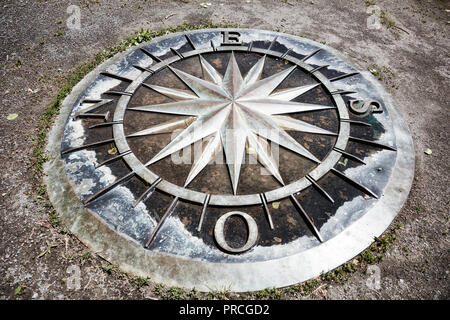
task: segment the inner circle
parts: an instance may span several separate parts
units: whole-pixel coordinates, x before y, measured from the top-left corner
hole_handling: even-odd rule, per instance
[[[252,152],[251,148],[246,148],[245,156],[246,160],[241,169],[239,184],[237,195],[233,195],[225,162],[217,165],[208,165],[187,188],[176,186],[182,186],[184,177],[177,170],[184,165],[185,173],[189,172],[192,163],[173,163],[174,158],[169,156],[145,168],[143,166],[149,158],[149,153],[157,154],[171,139],[170,133],[162,135],[123,139],[134,153],[124,158],[132,167],[140,163],[138,170],[133,169],[150,182],[160,175],[165,180],[158,187],[175,195],[181,191],[181,196],[187,199],[200,202],[204,199],[206,193],[213,194],[211,200],[217,204],[237,205],[258,203],[257,193],[266,192],[270,201],[272,197],[271,191],[285,190],[273,195],[277,197],[296,192],[310,185],[309,181],[304,178],[306,174],[319,177],[329,171],[339,157],[331,150],[336,141],[336,137],[330,142],[325,151],[319,158],[323,163],[319,165],[292,152],[280,146],[280,172],[288,178],[284,181],[287,186],[283,187],[270,175],[263,175],[258,172],[259,181],[255,181],[255,175],[248,175],[248,171],[265,170],[260,164],[248,163]],[[170,86],[182,90],[190,90],[181,81],[177,82],[167,76],[171,74],[176,78],[168,68],[162,68],[152,76],[148,73],[138,77],[130,87],[138,88],[135,92],[131,100],[127,97],[122,97],[118,104],[126,105],[130,108],[150,102],[158,101],[162,103],[168,100],[157,92],[153,92],[146,86],[141,86],[141,82],[150,85]],[[289,67],[294,63],[300,66],[302,70],[298,68],[276,88],[275,92],[300,84],[310,84],[318,81],[307,72],[309,66],[288,56],[289,64],[284,61],[268,58],[261,78],[264,79]],[[338,105],[339,113],[334,109],[326,111],[334,114],[335,128],[330,129],[336,133],[339,129],[339,120],[343,102],[328,93],[333,90],[331,83],[327,83],[326,78],[316,73],[316,78],[323,84],[316,89],[321,90],[323,96],[328,97],[330,104]],[[195,52],[184,53],[186,59],[172,63],[173,67],[195,76],[202,77],[202,69],[191,60],[198,60],[199,55]],[[172,115],[152,113],[139,113],[138,121],[134,120],[134,124],[143,124],[147,126],[164,122],[164,118],[168,121],[182,117]],[[223,76],[226,72],[227,62],[230,55],[229,51],[221,53],[202,54]],[[262,55],[253,53],[236,53],[238,66],[244,76]],[[126,136],[143,127],[133,126],[132,113],[136,118],[137,112],[128,112],[124,115],[125,131],[122,135]],[[305,139],[312,139],[305,134],[289,131],[291,135],[306,146]],[[319,97],[318,92],[309,92],[306,99],[296,99],[301,102],[312,102],[307,100]],[[289,114],[289,116],[308,120],[312,113]],[[297,169],[303,169],[303,172],[286,173],[286,163]],[[153,145],[145,147],[144,139],[152,140]],[[339,136],[340,142],[346,144],[346,138]],[[119,130],[122,125],[115,125],[115,132]],[[178,155],[175,160],[182,160]],[[326,118],[322,112],[321,118]],[[167,141],[162,141],[164,135]],[[158,141],[162,144],[157,146]],[[219,182],[215,184],[210,182]],[[286,158],[287,162],[283,163]]]

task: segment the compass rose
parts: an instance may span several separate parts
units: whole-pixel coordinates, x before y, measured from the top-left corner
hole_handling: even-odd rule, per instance
[[[303,121],[292,118],[287,114],[335,108],[328,106],[290,101],[295,98],[317,87],[319,83],[295,87],[274,92],[277,87],[293,72],[296,66],[292,66],[268,77],[261,79],[266,57],[262,56],[251,68],[244,77],[240,71],[234,53],[232,52],[224,75],[220,74],[209,62],[200,55],[200,60],[206,79],[201,79],[178,69],[169,67],[192,91],[192,93],[183,90],[151,85],[146,85],[154,90],[175,100],[174,102],[133,107],[127,110],[162,113],[189,116],[188,119],[164,123],[130,134],[127,138],[173,131],[184,126],[184,130],[150,160],[144,166],[150,165],[204,138],[209,140],[200,157],[195,160],[185,182],[185,188],[223,148],[234,194],[236,194],[246,144],[254,150],[260,163],[284,186],[284,181],[278,169],[278,164],[268,147],[270,140],[295,153],[317,163],[321,162],[286,132],[290,130],[316,134],[335,135],[334,133]]]
[[[65,100],[48,146],[52,156],[46,170],[48,191],[52,202],[72,232],[117,263],[167,284],[216,290],[232,284],[231,290],[244,291],[284,286],[304,281],[336,267],[362,251],[387,228],[405,201],[414,172],[412,141],[406,127],[387,94],[367,71],[360,72],[337,55],[333,49],[306,39],[270,31],[230,29],[207,29],[169,35],[144,44],[106,62],[84,79]],[[261,177],[259,168],[269,177]]]

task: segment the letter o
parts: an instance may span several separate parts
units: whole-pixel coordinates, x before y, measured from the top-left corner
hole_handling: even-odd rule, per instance
[[[258,229],[257,225],[255,221],[251,216],[246,213],[238,211],[231,211],[221,216],[217,221],[214,230],[214,236],[217,243],[223,250],[233,253],[241,253],[246,251],[253,247],[256,243],[258,235]],[[237,248],[233,248],[229,246],[225,240],[224,234],[223,232],[226,220],[232,215],[238,215],[245,219],[248,229],[248,236],[247,241],[243,247]]]

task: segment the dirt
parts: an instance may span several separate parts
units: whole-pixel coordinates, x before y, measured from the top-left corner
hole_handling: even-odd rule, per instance
[[[158,30],[184,23],[226,22],[253,28],[274,30],[304,36],[331,46],[347,55],[355,66],[376,69],[383,84],[392,94],[397,107],[409,126],[414,142],[416,158],[415,180],[408,200],[394,222],[403,226],[397,232],[397,239],[389,249],[384,260],[377,264],[380,272],[380,288],[366,285],[371,276],[362,271],[349,274],[345,283],[328,283],[304,297],[322,299],[448,299],[450,290],[449,273],[449,149],[448,145],[450,57],[449,33],[450,5],[448,1],[374,1],[392,21],[385,22],[380,29],[367,28],[369,1],[343,0],[331,2],[324,0],[302,1],[210,1],[211,5],[203,8],[200,1],[59,1],[37,1],[1,0],[0,5],[0,91],[1,95],[0,118],[0,299],[149,299],[168,298],[157,293],[160,287],[150,282],[141,286],[130,276],[119,272],[86,248],[73,236],[50,224],[49,209],[37,192],[42,181],[30,165],[33,147],[32,140],[38,133],[39,121],[46,107],[56,95],[63,79],[79,64],[93,58],[95,54],[118,43],[140,28]],[[70,15],[67,10],[70,5],[77,5],[81,11],[81,30],[68,29],[66,22]],[[80,286],[73,288],[72,275],[80,267]],[[7,120],[8,114],[18,113],[16,120]],[[431,156],[424,153],[426,148],[433,150]],[[287,299],[298,297],[286,294]]]

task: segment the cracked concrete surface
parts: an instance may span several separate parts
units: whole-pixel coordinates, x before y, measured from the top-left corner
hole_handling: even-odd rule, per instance
[[[206,8],[200,6],[201,1],[104,1],[100,0],[62,1],[1,0],[0,5],[0,75],[0,169],[0,299],[158,299],[154,284],[138,288],[131,277],[108,269],[107,263],[86,248],[74,237],[60,232],[50,224],[48,209],[38,195],[40,180],[29,166],[32,155],[32,139],[36,136],[39,120],[44,110],[57,93],[65,76],[78,65],[93,58],[95,54],[118,43],[141,28],[158,30],[184,23],[192,24],[225,22],[253,28],[274,30],[304,36],[331,46],[345,54],[360,69],[376,69],[385,88],[391,92],[397,107],[407,123],[413,137],[416,155],[415,179],[408,201],[394,221],[402,225],[395,242],[389,249],[384,260],[377,265],[380,269],[380,289],[374,289],[366,285],[369,275],[361,271],[349,275],[346,283],[330,283],[305,298],[350,299],[449,299],[449,171],[448,90],[450,77],[449,34],[450,6],[448,2],[436,0],[372,1],[396,23],[391,29],[382,24],[380,29],[367,28],[367,1],[360,0],[266,1],[247,0],[233,1],[208,1],[212,4]],[[81,11],[81,30],[72,30],[66,27],[68,5],[77,5]],[[80,271],[79,289],[71,289],[70,266],[78,266]],[[5,119],[11,112],[19,115],[14,121]],[[424,153],[426,148],[433,150],[431,156]]]

